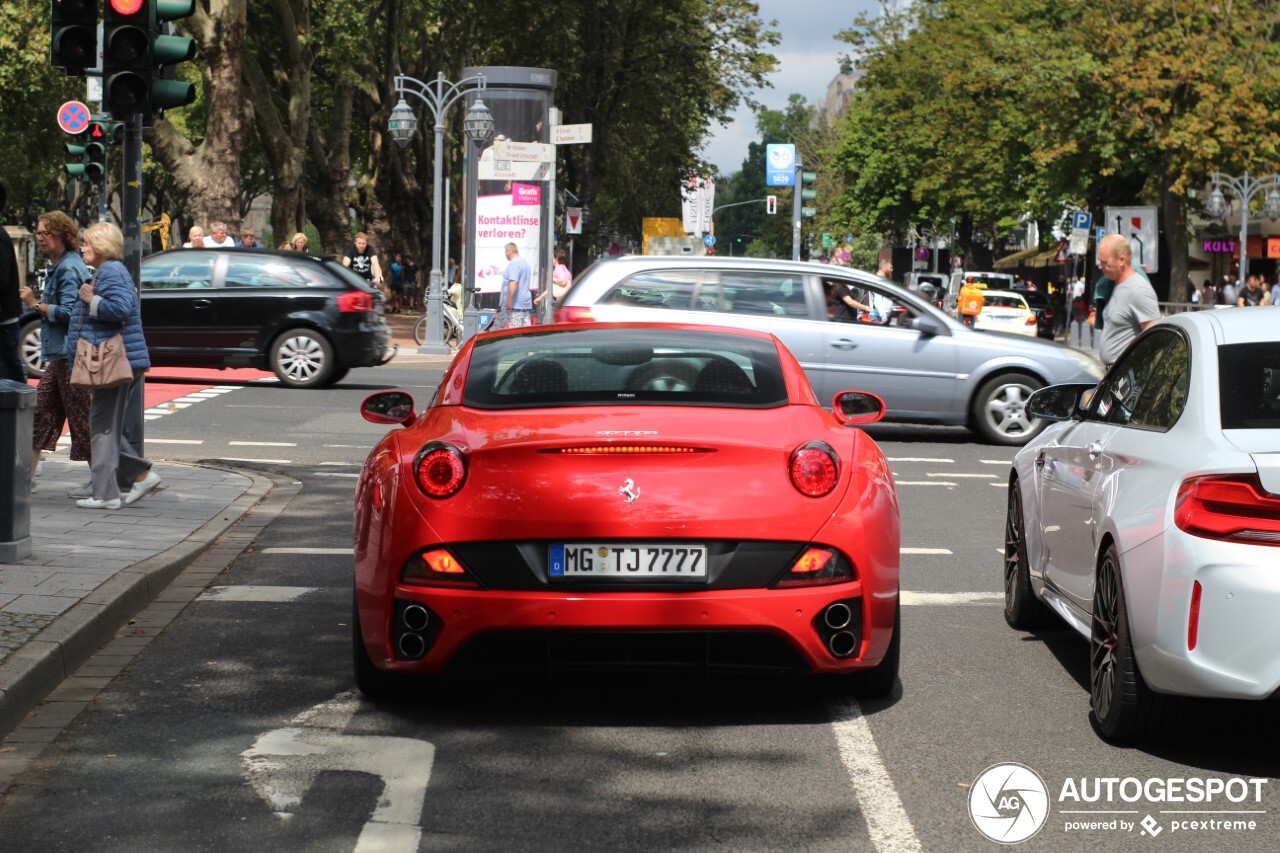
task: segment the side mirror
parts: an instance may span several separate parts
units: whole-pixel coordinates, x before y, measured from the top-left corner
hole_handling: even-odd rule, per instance
[[[855,426],[874,423],[883,419],[886,408],[882,399],[876,395],[868,392],[854,391],[844,391],[835,395],[832,406],[833,414],[840,423],[847,426]]]
[[[928,336],[936,336],[946,334],[946,328],[935,317],[923,314],[914,318],[911,324],[911,327],[922,334]]]
[[[1027,399],[1026,412],[1035,417],[1055,421],[1068,420],[1082,415],[1087,409],[1096,386],[1087,384],[1063,384],[1046,387],[1038,390]]]
[[[384,391],[369,396],[361,404],[360,411],[364,419],[377,424],[404,425],[413,421],[415,417],[413,397],[407,393],[400,391]]]

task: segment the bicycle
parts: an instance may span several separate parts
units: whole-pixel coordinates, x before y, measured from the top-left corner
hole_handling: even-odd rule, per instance
[[[447,303],[442,303],[442,316],[443,324],[442,337],[444,342],[451,347],[456,347],[461,343],[462,335],[462,321],[453,306]],[[425,342],[427,329],[427,316],[425,313],[415,324],[413,333],[416,344],[420,346]]]

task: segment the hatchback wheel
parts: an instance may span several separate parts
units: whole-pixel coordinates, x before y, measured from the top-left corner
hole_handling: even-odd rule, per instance
[[[19,342],[20,356],[28,376],[37,379],[42,378],[44,371],[44,362],[41,356],[41,320],[33,319],[23,325],[19,334]]]
[[[1030,581],[1026,550],[1025,529],[1019,482],[1014,478],[1009,487],[1005,537],[1004,576],[1005,604],[1004,615],[1007,623],[1015,629],[1026,630],[1047,624],[1049,613],[1048,608],[1034,595]]]
[[[336,368],[332,345],[319,333],[309,329],[296,328],[285,331],[273,343],[271,354],[272,369],[283,384],[297,388],[312,388],[328,384]]]
[[[1024,444],[1041,431],[1046,425],[1044,421],[1029,416],[1025,407],[1027,398],[1044,385],[1036,377],[1020,373],[998,375],[983,384],[974,398],[971,413],[972,425],[985,440],[994,444],[1013,446]]]
[[[1099,731],[1107,740],[1123,740],[1157,732],[1167,723],[1174,698],[1152,692],[1140,674],[1133,651],[1118,554],[1113,543],[1108,548],[1098,567],[1093,601],[1090,646],[1090,694],[1093,717]]]

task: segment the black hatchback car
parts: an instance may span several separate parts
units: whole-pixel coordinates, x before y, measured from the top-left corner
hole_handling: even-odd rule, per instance
[[[143,327],[153,366],[213,368],[249,367],[273,371],[284,385],[299,388],[319,387],[339,382],[351,368],[384,364],[394,353],[381,294],[337,261],[291,252],[242,249],[180,249],[149,256],[141,261],[141,299]],[[23,353],[30,371],[38,375],[38,323],[23,317]]]

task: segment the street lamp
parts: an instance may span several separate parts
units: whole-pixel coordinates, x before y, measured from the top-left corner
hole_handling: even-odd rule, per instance
[[[403,149],[416,133],[418,121],[404,98],[405,94],[414,95],[431,109],[434,119],[434,168],[433,191],[432,256],[427,305],[426,331],[425,340],[417,352],[431,354],[448,354],[450,350],[443,337],[443,296],[441,262],[442,246],[441,210],[442,206],[444,116],[452,105],[470,90],[484,91],[485,75],[476,75],[454,83],[447,82],[441,72],[437,78],[429,84],[405,75],[395,76],[395,91],[401,95],[389,118],[389,131],[394,141]],[[477,97],[467,113],[463,123],[466,136],[473,141],[486,141],[493,133],[494,119],[481,98]]]
[[[1240,255],[1238,289],[1243,290],[1247,273],[1248,260],[1247,253],[1247,223],[1250,203],[1260,191],[1267,190],[1263,206],[1263,214],[1273,221],[1280,217],[1280,192],[1276,191],[1280,184],[1280,175],[1273,174],[1260,179],[1252,177],[1247,171],[1241,176],[1234,177],[1218,172],[1212,172],[1213,188],[1206,206],[1206,211],[1211,218],[1217,219],[1224,218],[1229,208],[1221,187],[1225,184],[1241,202],[1239,251]]]

